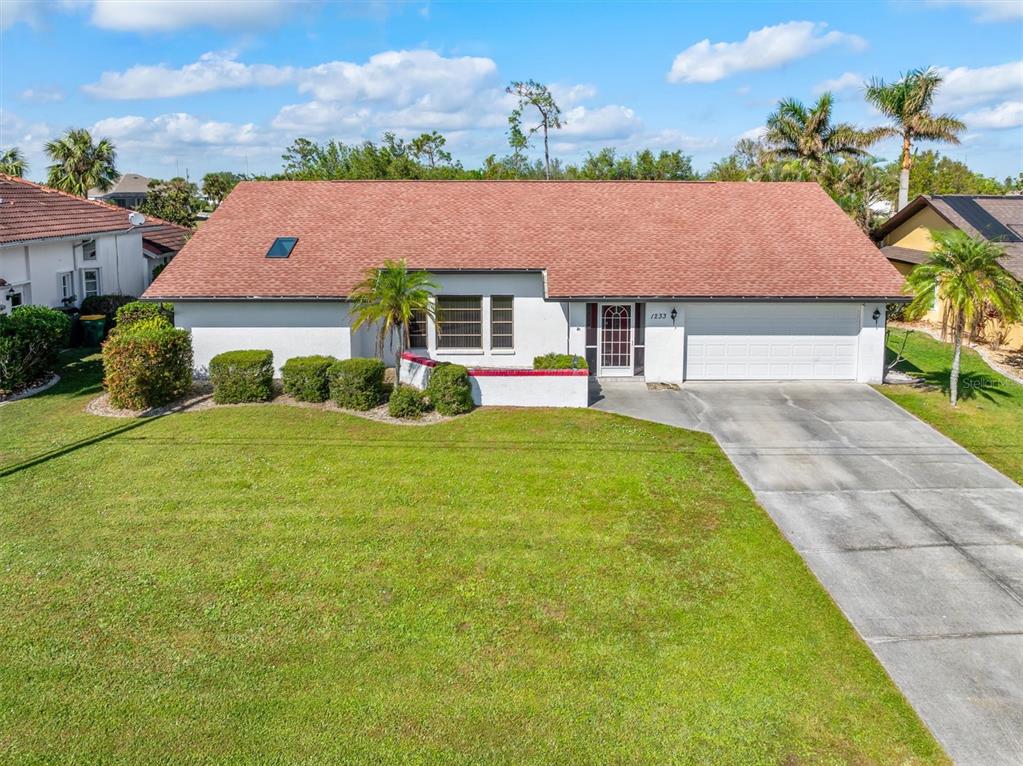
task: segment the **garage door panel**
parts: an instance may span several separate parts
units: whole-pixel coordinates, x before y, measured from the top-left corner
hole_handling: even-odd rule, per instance
[[[794,305],[709,304],[688,307],[686,313],[686,379],[855,379],[860,317],[858,304],[808,304]]]

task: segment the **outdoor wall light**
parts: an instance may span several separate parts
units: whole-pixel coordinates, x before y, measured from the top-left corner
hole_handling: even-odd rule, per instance
[[[13,300],[13,299],[17,293],[16,292],[12,286],[7,292],[6,295],[7,300],[9,301]]]
[[[677,309],[673,307],[673,308],[670,313],[670,316],[674,324],[678,314]]]
[[[879,309],[875,308],[873,312],[872,317],[875,322],[875,324],[877,323],[881,315],[881,313]]]

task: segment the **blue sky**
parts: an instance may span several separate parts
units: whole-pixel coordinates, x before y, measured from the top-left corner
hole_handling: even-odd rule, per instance
[[[162,178],[187,171],[194,180],[210,170],[279,171],[281,150],[296,137],[374,140],[386,129],[407,137],[434,128],[444,133],[456,158],[471,166],[490,153],[506,154],[505,119],[511,106],[502,90],[509,80],[535,78],[552,86],[567,122],[554,141],[554,154],[571,161],[601,147],[683,149],[701,170],[728,153],[738,137],[755,134],[779,98],[813,99],[827,87],[838,97],[837,118],[868,126],[881,120],[862,100],[862,81],[874,75],[890,79],[912,66],[936,66],[948,76],[937,107],[966,119],[968,129],[961,146],[937,148],[999,179],[1023,171],[1023,0],[808,3],[575,3],[307,2],[211,0],[0,0],[0,148],[18,144],[29,158],[31,179],[45,177],[44,142],[67,128],[84,126],[116,142],[120,169]],[[879,144],[877,154],[894,158],[897,145]]]

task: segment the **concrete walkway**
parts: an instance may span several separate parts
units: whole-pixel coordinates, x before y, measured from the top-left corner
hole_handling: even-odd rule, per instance
[[[688,383],[679,391],[650,391],[641,383],[603,383],[594,408],[713,434],[772,518],[820,580],[956,763],[963,765],[1023,764],[1023,489],[867,386],[851,384],[778,383]]]

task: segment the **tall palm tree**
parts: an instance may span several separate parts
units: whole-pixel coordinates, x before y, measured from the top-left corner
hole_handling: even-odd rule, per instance
[[[962,341],[965,330],[975,322],[979,313],[988,305],[994,307],[1006,322],[1017,321],[1023,314],[1023,302],[1018,283],[999,265],[999,260],[1005,253],[1002,247],[983,239],[975,239],[960,230],[942,232],[930,232],[936,246],[928,261],[916,267],[908,276],[905,289],[914,295],[905,312],[908,318],[918,318],[929,311],[935,299],[947,306],[943,316],[943,330],[951,329],[954,348],[950,381],[950,400],[953,407],[957,406]]]
[[[28,165],[21,150],[17,147],[13,147],[0,154],[0,172],[15,177],[23,177],[28,167]]]
[[[909,178],[912,161],[912,147],[914,139],[919,139],[959,144],[958,134],[967,127],[962,121],[949,114],[933,115],[930,111],[935,94],[944,78],[933,68],[911,70],[894,82],[887,84],[882,79],[874,78],[866,85],[865,99],[892,121],[892,126],[883,129],[886,135],[901,136],[902,144],[900,182],[897,207],[900,211],[908,204]]]
[[[409,269],[404,259],[397,261],[386,260],[382,268],[372,268],[367,270],[364,280],[356,286],[351,296],[355,319],[352,325],[353,331],[368,325],[377,325],[377,353],[382,354],[385,343],[393,334],[397,334],[399,347],[395,367],[396,385],[400,383],[400,371],[401,357],[409,343],[409,325],[416,313],[421,312],[428,317],[436,319],[430,292],[439,288],[426,272]]]
[[[46,144],[45,149],[53,164],[48,167],[47,186],[83,197],[87,196],[89,188],[98,188],[105,191],[113,186],[119,176],[115,167],[116,151],[114,146],[108,139],[100,139],[97,144],[86,129],[69,129],[65,135]]]
[[[799,159],[807,161],[817,168],[838,157],[853,157],[865,155],[867,147],[878,140],[882,134],[878,131],[862,131],[848,123],[832,123],[833,98],[832,93],[826,92],[809,108],[797,99],[787,99],[780,102],[775,112],[768,117],[765,138],[772,154],[783,159]]]

